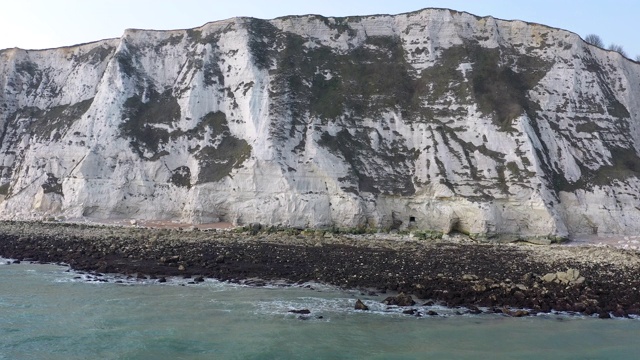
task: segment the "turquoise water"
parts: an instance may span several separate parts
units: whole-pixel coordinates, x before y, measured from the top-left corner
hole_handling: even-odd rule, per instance
[[[495,315],[452,315],[452,310],[433,307],[420,310],[435,309],[441,316],[419,318],[401,314],[399,309],[388,310],[380,304],[381,298],[317,285],[312,289],[301,287],[281,287],[255,288],[209,281],[202,284],[181,286],[186,280],[173,280],[166,284],[139,283],[123,284],[89,282],[63,267],[51,265],[0,265],[0,359],[542,359],[632,359],[640,357],[640,320],[603,320],[553,315],[524,318],[511,318]],[[356,298],[361,298],[374,310],[366,313],[352,310]],[[305,321],[287,310],[305,308],[312,311]]]

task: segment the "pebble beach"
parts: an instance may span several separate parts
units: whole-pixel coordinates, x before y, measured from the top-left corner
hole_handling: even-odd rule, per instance
[[[539,313],[564,312],[609,318],[640,315],[640,253],[634,249],[579,243],[540,245],[521,243],[498,244],[474,241],[461,234],[435,239],[420,240],[407,235],[389,234],[337,234],[320,230],[268,229],[214,229],[150,228],[62,223],[24,222],[0,222],[0,256],[18,262],[25,261],[68,264],[72,269],[97,274],[120,274],[131,277],[162,282],[168,277],[181,277],[195,283],[207,278],[259,286],[275,282],[294,284],[306,282],[316,282],[352,289],[361,289],[367,293],[408,295],[420,303],[435,303],[473,313],[497,312],[512,316],[525,316]]]

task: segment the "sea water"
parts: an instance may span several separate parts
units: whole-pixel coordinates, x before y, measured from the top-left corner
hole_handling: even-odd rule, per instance
[[[62,266],[21,263],[8,265],[0,258],[0,359],[542,359],[634,359],[640,357],[640,319],[599,320],[594,318],[553,314],[522,318],[511,318],[499,315],[456,315],[455,310],[433,306],[416,308],[423,312],[434,309],[439,315],[418,317],[403,314],[401,308],[388,308],[380,303],[384,296],[364,295],[357,291],[346,291],[316,284],[296,287],[251,287],[208,280],[200,284],[187,284],[188,279],[173,279],[162,285],[153,281],[126,280],[121,283],[90,281],[90,276],[77,274]],[[354,304],[359,297],[370,307],[371,311],[355,311]],[[289,310],[310,309],[309,315],[292,314]]]

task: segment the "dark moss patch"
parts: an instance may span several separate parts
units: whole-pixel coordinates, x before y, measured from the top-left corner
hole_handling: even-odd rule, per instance
[[[311,48],[305,45],[309,40],[298,35],[281,31],[267,21],[252,19],[249,23],[248,28],[250,35],[250,50],[255,63],[260,69],[272,69],[271,96],[274,100],[273,113],[290,116],[296,121],[307,112],[312,116],[324,119],[335,119],[346,113],[351,113],[356,118],[380,114],[383,110],[400,108],[411,99],[414,91],[411,68],[404,57],[404,50],[400,39],[392,36],[372,36],[367,38],[364,44],[344,54],[335,52],[332,48],[318,44]],[[328,22],[331,26],[336,26],[349,33],[348,25]]]
[[[472,74],[473,93],[481,111],[486,114],[493,114],[494,122],[503,130],[510,130],[512,121],[519,116],[525,113],[531,113],[533,109],[530,101],[527,97],[527,92],[534,88],[550,68],[550,64],[538,58],[522,55],[510,55],[499,49],[488,49],[473,45],[469,47],[474,62]],[[518,69],[518,72],[514,71],[514,67]]]
[[[347,177],[339,180],[347,183],[342,189],[346,191],[353,189],[353,185],[357,185],[358,192],[368,192],[376,194],[405,195],[411,195],[415,193],[415,189],[412,179],[413,175],[414,163],[418,155],[417,151],[408,149],[402,141],[387,142],[376,130],[363,128],[365,129],[354,130],[353,134],[344,129],[333,136],[325,131],[318,142],[322,146],[327,148],[335,155],[344,159],[351,167],[351,174]],[[375,150],[372,145],[370,136],[378,137],[379,148]]]
[[[207,86],[212,86],[218,83],[220,86],[224,86],[224,76],[220,67],[220,61],[219,57],[215,51],[213,54],[203,66],[204,84]]]
[[[39,71],[40,71],[36,63],[35,63],[28,61],[24,61],[16,63],[15,68],[16,72],[20,73],[24,76],[35,77]]]
[[[215,182],[229,175],[233,169],[239,167],[251,155],[251,147],[245,140],[239,139],[231,135],[225,113],[219,112],[212,112],[202,117],[195,127],[187,130],[176,129],[174,125],[181,117],[179,105],[169,91],[161,94],[149,89],[149,99],[146,103],[141,101],[140,96],[135,96],[125,101],[125,109],[120,129],[123,136],[130,138],[130,145],[144,160],[155,161],[161,157],[170,154],[166,151],[167,145],[180,139],[186,139],[189,143],[189,152],[198,160],[200,167],[196,183]],[[169,182],[178,186],[192,186],[191,179],[191,169],[185,166],[173,170]],[[156,125],[168,125],[163,128]],[[205,142],[206,137],[211,139]]]
[[[221,34],[225,33],[229,31],[233,30],[233,24],[228,24],[224,29],[217,31],[212,32],[204,36],[202,30],[190,29],[186,30],[186,35],[194,42],[204,44],[214,44],[218,42],[220,38]]]
[[[115,58],[122,72],[129,77],[135,77],[137,73],[137,69],[133,58],[131,53],[135,52],[135,47],[132,45],[127,45],[130,51],[126,52],[116,52]]]
[[[177,45],[184,39],[184,35],[179,34],[181,35],[173,35],[167,38],[160,41],[156,44],[156,49],[157,49],[168,46],[173,46]]]
[[[583,123],[577,124],[575,128],[577,132],[594,133],[597,133],[601,128],[595,123],[591,121],[587,122]]]
[[[162,144],[166,144],[170,136],[170,132],[164,128],[154,126],[160,124],[167,125],[171,125],[180,119],[181,115],[181,110],[176,98],[172,94],[170,89],[161,94],[150,88],[147,92],[148,98],[145,103],[139,94],[124,101],[122,117],[123,121],[120,125],[120,131],[122,136],[130,138],[130,146],[140,157],[145,158],[145,153],[148,152],[155,154],[159,152]]]
[[[181,166],[172,170],[172,174],[169,180],[169,182],[177,186],[182,187],[187,187],[187,188],[191,187],[191,172],[189,166]]]
[[[0,186],[0,195],[8,195],[9,193],[10,187],[10,183],[5,183],[1,185]]]
[[[104,61],[104,60],[115,52],[115,48],[111,46],[103,45],[105,46],[99,46],[92,49],[75,57],[75,60],[80,63],[97,64]]]
[[[257,19],[251,18],[246,26],[249,34],[249,40],[248,44],[250,53],[253,59],[254,64],[260,69],[269,69],[272,64],[272,56],[277,53],[275,41],[279,30],[267,20]]]
[[[594,57],[590,57],[583,60],[586,65],[586,70],[593,73],[596,79],[597,83],[605,98],[607,112],[612,116],[616,118],[629,118],[630,114],[627,108],[616,98],[615,93],[611,86],[610,75],[604,67],[596,61]]]
[[[201,120],[196,128],[192,130],[193,135],[197,137],[199,130],[204,129],[210,129],[213,134],[223,134],[229,132],[228,124],[226,116],[223,112],[217,111],[215,112],[211,112],[205,115]]]
[[[211,112],[202,117],[195,127],[185,131],[179,129],[168,132],[169,139],[174,141],[182,137],[185,137],[190,140],[194,139],[199,140],[204,140],[206,134],[216,135],[228,133],[228,125],[225,114],[219,111],[215,112]]]
[[[43,110],[36,107],[25,107],[13,114],[8,118],[14,120],[26,120],[26,127],[27,132],[39,140],[57,140],[65,133],[67,129],[87,111],[93,102],[93,98],[74,104],[54,106],[47,110]]]
[[[611,155],[611,164],[603,166],[595,171],[590,170],[583,166],[581,169],[584,175],[575,183],[566,185],[567,190],[574,190],[580,188],[590,188],[594,186],[610,185],[614,180],[624,180],[630,177],[640,178],[640,158],[634,148],[625,148],[614,146],[609,148]]]
[[[62,188],[62,184],[59,178],[58,178],[51,173],[47,173],[47,178],[45,182],[41,185],[45,194],[52,193],[58,194],[63,196]]]
[[[203,117],[198,127],[204,130],[207,130],[220,139],[219,143],[207,145],[194,151],[195,158],[199,161],[200,169],[198,176],[197,183],[215,182],[220,180],[229,175],[234,168],[238,168],[251,156],[251,147],[245,140],[236,138],[230,133],[225,113],[219,112],[212,112]]]
[[[230,135],[224,137],[217,147],[207,146],[201,149],[196,156],[200,163],[200,171],[198,175],[198,183],[216,182],[229,175],[234,168],[239,168],[244,161],[248,159],[251,153],[251,147],[245,140],[236,138]]]

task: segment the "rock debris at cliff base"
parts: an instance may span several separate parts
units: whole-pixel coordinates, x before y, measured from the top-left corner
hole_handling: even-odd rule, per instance
[[[528,313],[559,311],[574,312],[604,317],[640,315],[640,256],[637,251],[603,247],[584,246],[507,244],[499,245],[478,243],[463,239],[442,241],[411,240],[406,237],[370,235],[347,236],[290,230],[270,233],[263,231],[256,234],[227,231],[207,232],[24,222],[0,223],[0,256],[13,259],[70,264],[73,269],[102,273],[115,273],[155,279],[171,276],[198,278],[209,277],[225,281],[256,279],[294,283],[312,281],[348,288],[372,288],[382,291],[404,292],[424,301],[431,301],[452,307],[483,308],[515,315],[510,309],[528,309]]]

